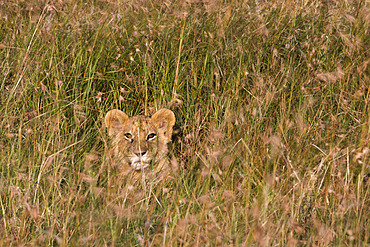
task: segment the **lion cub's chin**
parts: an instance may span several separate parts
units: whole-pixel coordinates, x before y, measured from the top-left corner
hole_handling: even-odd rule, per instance
[[[150,159],[145,155],[140,158],[141,157],[134,157],[130,158],[129,166],[133,169],[139,171],[137,170],[142,170],[148,167],[150,162]]]
[[[138,161],[130,163],[130,167],[133,168],[133,169],[139,171],[137,170],[142,170],[148,167],[149,165],[149,163],[146,163],[141,161]]]

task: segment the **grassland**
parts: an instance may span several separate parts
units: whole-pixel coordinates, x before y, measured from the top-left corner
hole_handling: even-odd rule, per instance
[[[366,246],[370,243],[369,158],[370,154],[369,7],[365,1],[308,1],[134,1],[22,1],[10,0],[0,2],[0,246],[241,246]],[[177,119],[171,157],[172,175],[162,184],[151,181],[134,187],[104,162],[105,133],[101,121],[108,110],[118,107],[130,115],[152,113],[163,107],[173,109]]]

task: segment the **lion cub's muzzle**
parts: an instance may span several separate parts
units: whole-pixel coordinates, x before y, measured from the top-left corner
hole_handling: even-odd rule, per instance
[[[148,151],[145,149],[141,149],[132,153],[132,154],[129,160],[131,161],[129,163],[130,167],[131,167],[136,170],[140,170],[144,169],[149,166],[150,161],[151,159],[148,154]]]

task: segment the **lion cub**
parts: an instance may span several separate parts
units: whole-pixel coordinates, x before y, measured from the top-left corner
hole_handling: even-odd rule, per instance
[[[140,115],[129,117],[122,111],[115,109],[107,112],[104,122],[105,126],[108,130],[108,134],[111,139],[110,145],[108,151],[108,160],[121,171],[126,175],[131,171],[142,171],[159,172],[168,169],[168,161],[167,157],[168,151],[168,144],[171,140],[172,132],[175,121],[175,116],[173,112],[167,109],[162,109],[158,111],[151,117]]]

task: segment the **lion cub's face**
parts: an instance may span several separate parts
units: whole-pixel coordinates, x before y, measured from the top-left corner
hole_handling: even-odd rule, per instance
[[[128,117],[124,112],[115,109],[108,112],[104,122],[111,140],[111,146],[109,151],[109,155],[116,165],[123,169],[127,169],[130,167],[135,170],[139,170],[144,169],[151,164],[165,159],[168,152],[167,144],[171,141],[172,129],[175,122],[175,117],[172,111],[166,109],[162,109],[158,111],[151,117],[144,116],[140,115],[132,117]]]

